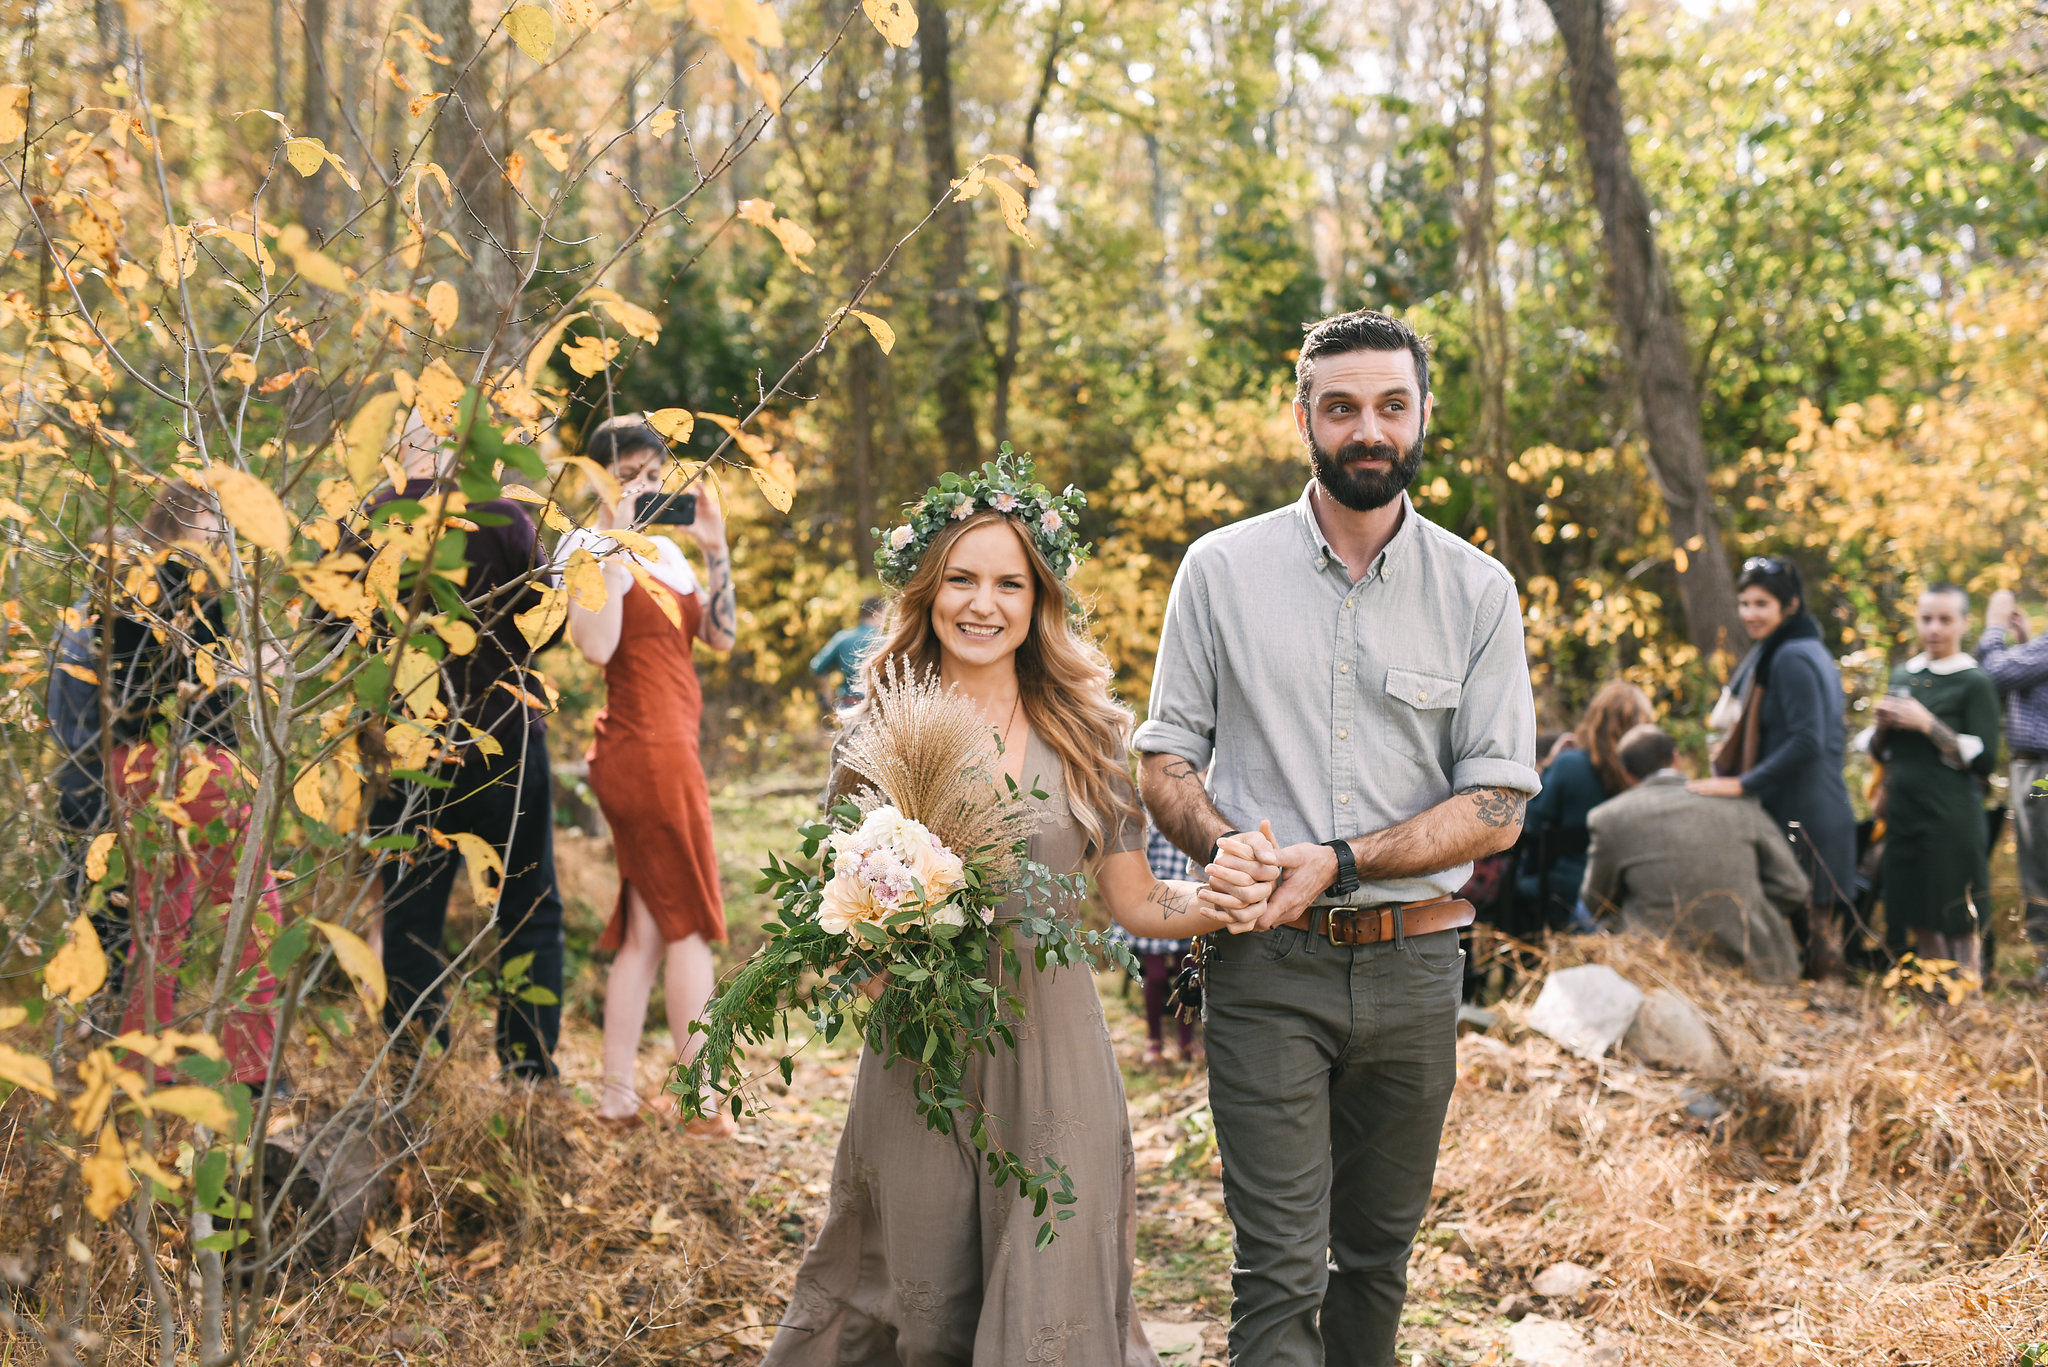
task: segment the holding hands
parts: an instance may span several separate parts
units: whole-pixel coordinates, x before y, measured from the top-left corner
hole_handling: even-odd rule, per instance
[[[1876,701],[1875,714],[1878,727],[1929,733],[1938,722],[1932,712],[1916,699],[1889,695]]]
[[[1219,842],[1217,860],[1208,866],[1208,885],[1203,900],[1220,913],[1232,910],[1225,902],[1235,902],[1236,916],[1229,928],[1232,934],[1267,931],[1296,917],[1337,878],[1337,856],[1330,848],[1315,843],[1278,847],[1269,822],[1262,821],[1258,831],[1228,834]]]

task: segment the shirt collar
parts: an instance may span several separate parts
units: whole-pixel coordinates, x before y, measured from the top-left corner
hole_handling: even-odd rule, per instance
[[[1937,660],[1932,660],[1924,652],[1913,657],[1907,662],[1906,667],[1909,673],[1930,672],[1940,677],[1977,667],[1977,661],[1968,652],[1962,652]]]
[[[1312,499],[1317,482],[1312,475],[1295,506],[1295,514],[1303,533],[1309,559],[1319,572],[1334,564],[1343,565],[1342,560],[1329,546],[1315,515]],[[1394,535],[1367,569],[1366,579],[1376,572],[1384,579],[1390,567],[1400,562],[1418,534],[1416,526],[1419,516],[1405,491],[1399,495],[1403,518]]]

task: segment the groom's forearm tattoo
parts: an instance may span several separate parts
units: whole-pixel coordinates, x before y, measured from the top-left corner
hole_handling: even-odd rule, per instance
[[[1526,796],[1518,791],[1494,787],[1466,790],[1474,800],[1474,814],[1481,825],[1498,829],[1517,825],[1522,821],[1527,801]]]
[[[1178,848],[1196,861],[1207,860],[1214,837],[1229,824],[1216,810],[1206,791],[1201,770],[1183,757],[1163,752],[1147,752],[1141,759],[1141,792],[1147,809],[1156,825]]]

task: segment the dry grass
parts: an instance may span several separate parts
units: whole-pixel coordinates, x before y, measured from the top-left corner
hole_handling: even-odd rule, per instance
[[[1729,1113],[1712,1123],[1686,1114],[1685,1099],[1712,1086],[1620,1062],[1586,1063],[1512,1024],[1533,997],[1534,981],[1505,1006],[1501,1037],[1469,1036],[1461,1045],[1462,1080],[1445,1138],[1434,1219],[1451,1256],[1423,1268],[1422,1288],[1452,1289],[1472,1276],[1488,1292],[1518,1291],[1545,1266],[1564,1259],[1597,1269],[1604,1280],[1575,1311],[1623,1338],[1631,1361],[1689,1363],[2012,1363],[2017,1346],[2048,1337],[2048,1269],[2037,1248],[2048,1213],[2048,1094],[2039,1057],[2048,1013],[2031,1000],[1939,1006],[1873,989],[1764,988],[1651,942],[1601,939],[1564,941],[1556,962],[1604,961],[1641,986],[1668,985],[1700,1004],[1733,1057],[1733,1073],[1717,1085]]]

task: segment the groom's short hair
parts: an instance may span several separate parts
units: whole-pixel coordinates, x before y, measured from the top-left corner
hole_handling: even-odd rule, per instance
[[[1305,336],[1296,364],[1297,402],[1307,406],[1312,390],[1315,361],[1322,357],[1363,350],[1392,351],[1407,350],[1414,358],[1420,398],[1429,394],[1429,341],[1402,321],[1375,310],[1363,309],[1328,317],[1306,325]]]

